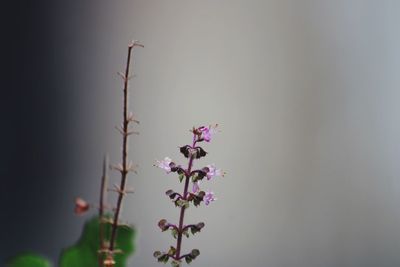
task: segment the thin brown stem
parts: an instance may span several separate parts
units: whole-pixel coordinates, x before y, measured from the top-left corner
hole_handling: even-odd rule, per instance
[[[114,215],[113,223],[111,233],[109,249],[110,254],[112,255],[114,251],[115,247],[115,240],[116,240],[119,217],[121,212],[123,200],[125,194],[125,190],[127,181],[127,176],[129,169],[127,162],[128,154],[128,147],[129,127],[130,119],[128,116],[128,85],[130,68],[130,64],[132,51],[135,46],[142,46],[135,42],[129,45],[125,73],[123,77],[124,82],[123,97],[123,112],[122,135],[122,169],[120,170],[121,176],[121,181],[120,186],[118,192],[119,193],[117,201],[116,209]]]
[[[98,258],[99,262],[99,267],[103,267],[104,258],[103,251],[105,248],[105,239],[104,218],[104,212],[107,200],[107,196],[108,174],[108,167],[109,165],[107,156],[105,156],[103,160],[102,178],[101,182],[101,186],[99,204],[99,246],[100,250]]]

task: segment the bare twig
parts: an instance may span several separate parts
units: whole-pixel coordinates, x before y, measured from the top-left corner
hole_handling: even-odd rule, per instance
[[[127,175],[130,170],[130,164],[127,164],[128,160],[128,138],[130,134],[134,133],[129,128],[129,123],[133,121],[132,118],[134,117],[130,114],[128,114],[128,86],[130,67],[131,57],[133,48],[137,46],[142,47],[144,46],[134,41],[128,47],[128,53],[125,72],[124,74],[119,74],[123,79],[124,83],[123,96],[123,120],[122,127],[118,129],[121,133],[122,137],[122,163],[118,165],[121,176],[121,181],[120,185],[116,191],[118,192],[118,196],[116,208],[115,210],[109,246],[109,256],[114,254],[115,250],[116,242],[117,230],[119,223],[119,219],[122,208],[123,199],[127,191],[126,192]]]

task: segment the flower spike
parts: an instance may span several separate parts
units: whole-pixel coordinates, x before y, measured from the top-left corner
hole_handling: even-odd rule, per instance
[[[193,164],[195,160],[206,156],[207,152],[201,147],[196,144],[200,141],[210,142],[214,133],[218,125],[203,126],[192,129],[193,137],[192,144],[181,146],[179,149],[183,156],[189,160],[186,168],[176,164],[168,157],[156,162],[155,166],[164,170],[168,173],[175,172],[179,175],[179,181],[184,183],[183,193],[178,193],[171,189],[165,193],[180,210],[179,224],[172,224],[163,219],[159,221],[158,226],[163,232],[170,230],[173,237],[177,240],[176,247],[172,247],[166,252],[156,251],[154,254],[158,261],[165,263],[171,259],[171,263],[172,267],[176,267],[181,266],[183,258],[188,264],[201,254],[198,249],[194,249],[189,253],[185,254],[181,253],[183,236],[189,237],[191,232],[192,236],[204,227],[204,223],[184,225],[184,216],[186,211],[192,203],[196,208],[202,201],[207,206],[217,199],[212,191],[201,191],[200,184],[204,177],[208,181],[216,177],[223,177],[225,172],[218,168],[213,164],[208,165],[201,169],[193,169]],[[189,187],[190,183],[192,183],[191,191]]]

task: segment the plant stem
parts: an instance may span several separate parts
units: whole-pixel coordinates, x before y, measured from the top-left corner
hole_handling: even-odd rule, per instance
[[[102,267],[103,265],[103,251],[105,247],[105,243],[104,222],[104,211],[107,200],[107,195],[108,175],[108,171],[107,173],[109,163],[108,162],[108,156],[105,156],[103,160],[103,166],[102,175],[101,186],[99,204],[99,240],[100,244],[99,245],[100,250],[99,257],[99,266]]]
[[[136,43],[134,42],[128,46],[128,53],[125,72],[124,76],[123,103],[123,116],[122,135],[123,139],[122,150],[122,169],[120,170],[121,176],[121,182],[118,191],[119,194],[118,197],[116,209],[114,215],[113,223],[111,233],[109,249],[110,253],[112,254],[114,250],[120,213],[122,208],[122,203],[125,192],[126,183],[128,171],[127,161],[128,147],[128,141],[129,131],[128,127],[130,122],[128,118],[128,86],[130,65],[132,50]]]
[[[185,212],[185,206],[182,206],[180,212],[180,216],[178,230],[176,253],[175,258],[178,259],[180,258],[181,247],[182,241],[183,224]],[[187,199],[188,189],[190,179],[190,175],[193,163],[194,157],[195,156],[191,155],[189,160],[187,172],[185,173],[186,179],[185,177],[185,182],[183,195],[183,199],[186,200]],[[195,135],[193,138],[193,142],[192,147],[195,147],[196,142]]]

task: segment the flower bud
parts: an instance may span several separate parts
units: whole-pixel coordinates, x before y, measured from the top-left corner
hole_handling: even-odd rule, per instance
[[[159,227],[163,232],[169,229],[169,226],[166,220],[164,219],[163,219],[159,221],[158,224]]]
[[[77,197],[75,200],[75,208],[74,210],[75,214],[80,215],[82,215],[88,211],[90,207],[88,203],[84,200],[81,198]]]

